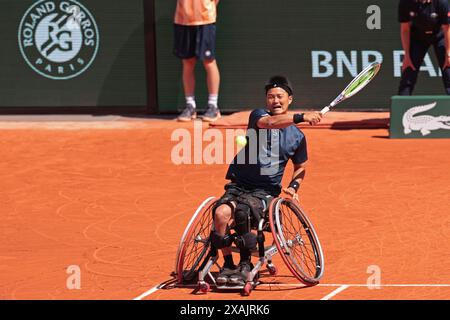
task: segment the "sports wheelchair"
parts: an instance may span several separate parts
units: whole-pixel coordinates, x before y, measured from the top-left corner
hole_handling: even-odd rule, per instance
[[[259,221],[257,229],[257,247],[251,254],[259,258],[253,269],[248,275],[247,280],[244,286],[218,286],[211,271],[214,266],[220,271],[220,267],[218,263],[219,251],[212,245],[210,237],[214,229],[213,210],[218,198],[210,197],[199,206],[190,220],[182,236],[178,249],[174,274],[179,285],[196,282],[200,291],[205,293],[211,290],[211,284],[218,289],[226,289],[243,290],[242,294],[248,296],[259,283],[259,273],[265,263],[270,275],[276,275],[278,271],[272,260],[273,256],[280,252],[282,259],[292,274],[301,282],[307,286],[313,286],[318,284],[324,272],[324,258],[320,243],[312,224],[296,200],[288,198],[278,197],[271,200],[269,206],[264,209],[263,218]],[[272,245],[264,246],[265,236],[268,232],[272,239]],[[232,252],[239,252],[239,248],[232,244]]]

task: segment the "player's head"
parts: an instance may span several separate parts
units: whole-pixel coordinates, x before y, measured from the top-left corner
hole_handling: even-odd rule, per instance
[[[266,105],[269,110],[272,114],[282,114],[286,112],[289,106],[293,100],[293,94],[292,87],[289,81],[286,77],[282,76],[273,76],[265,86],[266,96]]]

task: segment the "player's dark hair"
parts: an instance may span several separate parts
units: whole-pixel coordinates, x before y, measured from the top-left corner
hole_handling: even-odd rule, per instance
[[[274,88],[279,87],[285,90],[289,95],[290,97],[293,93],[292,86],[289,80],[285,77],[280,75],[276,75],[276,76],[271,77],[269,81],[265,86],[266,95],[270,89]]]

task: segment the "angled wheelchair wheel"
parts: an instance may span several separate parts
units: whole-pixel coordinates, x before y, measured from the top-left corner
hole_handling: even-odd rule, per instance
[[[324,272],[324,261],[323,254],[319,240],[313,226],[305,213],[297,203],[290,199],[285,199],[280,197],[273,200],[270,205],[269,212],[270,225],[275,243],[285,264],[296,278],[306,285],[311,286],[318,284]]]
[[[207,260],[210,247],[210,233],[213,222],[212,209],[217,199],[214,197],[210,197],[203,202],[197,209],[188,224],[181,239],[177,254],[175,270],[177,281],[179,283],[196,282],[199,269],[203,268],[203,263]]]

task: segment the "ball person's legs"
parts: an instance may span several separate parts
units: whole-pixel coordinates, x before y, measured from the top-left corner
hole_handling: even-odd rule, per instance
[[[205,59],[203,62],[207,77],[207,83],[208,93],[211,95],[218,95],[219,93],[220,81],[220,74],[216,59],[210,60]]]
[[[184,92],[186,97],[195,95],[195,68],[197,60],[194,56],[193,58],[185,59],[182,60],[183,66],[183,80]]]

